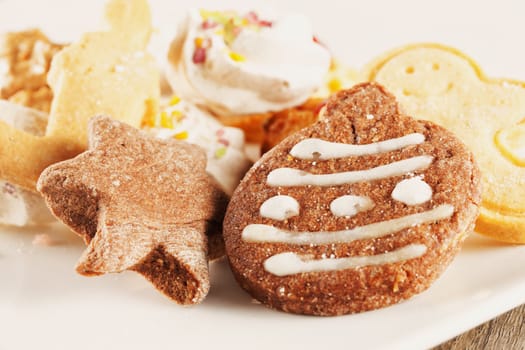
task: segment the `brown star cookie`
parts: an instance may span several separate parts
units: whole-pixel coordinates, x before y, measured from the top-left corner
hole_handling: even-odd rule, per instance
[[[202,301],[209,289],[206,234],[213,234],[216,243],[225,209],[227,198],[206,172],[206,155],[199,147],[175,140],[158,140],[132,127],[106,117],[95,117],[89,123],[89,150],[72,159],[55,164],[46,169],[40,177],[37,186],[53,213],[82,237],[89,246],[77,264],[77,271],[84,275],[95,275],[132,270],[142,274],[166,295],[181,304],[193,304]]]

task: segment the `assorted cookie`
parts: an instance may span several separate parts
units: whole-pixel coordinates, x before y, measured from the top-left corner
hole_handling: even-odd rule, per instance
[[[476,231],[503,241],[515,243],[525,243],[525,188],[522,183],[525,176],[525,158],[524,154],[525,140],[525,83],[508,80],[497,80],[486,77],[476,63],[470,58],[456,49],[434,44],[423,44],[399,48],[382,56],[369,65],[363,74],[366,80],[376,81],[386,86],[399,100],[405,112],[418,118],[431,121],[441,125],[455,133],[473,152],[482,172],[483,198],[479,218],[476,224]]]
[[[161,140],[120,122],[106,117],[96,117],[90,121],[89,140],[89,150],[72,159],[55,164],[47,168],[39,178],[38,187],[54,215],[82,237],[88,245],[77,266],[77,272],[86,275],[95,275],[133,270],[141,274],[163,293],[180,304],[195,304],[203,300],[209,289],[208,264],[208,235],[211,239],[210,254],[215,255],[222,247],[218,246],[227,197],[206,172],[206,156],[200,147],[176,140]]]
[[[149,7],[146,0],[110,0],[107,6],[107,17],[111,30],[84,34],[80,40],[66,47],[54,56],[47,78],[54,94],[44,136],[37,136],[17,129],[4,123],[0,123],[0,138],[3,147],[0,153],[0,179],[12,183],[25,189],[35,191],[35,184],[42,170],[53,163],[73,157],[87,148],[87,124],[89,119],[95,115],[104,113],[138,127],[142,119],[156,113],[159,96],[159,75],[154,58],[145,52],[151,30]]]
[[[447,268],[471,230],[511,243],[525,243],[525,190],[521,186],[525,173],[525,83],[487,78],[474,61],[456,49],[434,44],[411,45],[387,52],[358,73],[334,61],[328,49],[314,36],[310,21],[301,15],[267,18],[255,12],[190,10],[169,47],[166,77],[171,95],[161,96],[159,71],[153,57],[146,50],[153,29],[147,0],[109,0],[105,9],[109,30],[86,34],[70,45],[55,44],[37,29],[0,35],[0,90],[0,225],[24,226],[46,224],[59,219],[84,239],[88,247],[77,264],[78,273],[89,276],[130,270],[140,273],[167,297],[183,305],[201,303],[210,289],[208,262],[226,254],[236,280],[253,297],[272,308],[292,313],[327,316],[354,313],[390,306],[425,290]],[[264,154],[251,169],[245,139],[260,145]],[[366,81],[345,91],[358,81]]]
[[[479,171],[469,150],[451,132],[430,122],[418,121],[401,114],[394,97],[380,85],[365,83],[332,96],[327,104],[324,118],[312,126],[295,133],[263,156],[248,173],[234,193],[224,219],[224,236],[227,253],[233,273],[240,285],[255,298],[270,307],[293,313],[317,315],[338,315],[365,311],[391,305],[425,290],[443,271],[458,251],[463,241],[474,225],[480,201]]]

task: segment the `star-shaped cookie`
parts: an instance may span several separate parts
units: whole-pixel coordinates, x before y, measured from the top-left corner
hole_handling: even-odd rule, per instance
[[[130,270],[140,273],[166,295],[181,304],[193,304],[202,301],[209,289],[207,246],[207,234],[219,233],[227,201],[226,196],[205,171],[206,159],[205,152],[198,147],[181,141],[156,139],[130,126],[106,117],[94,117],[89,124],[89,150],[72,159],[52,165],[41,174],[37,186],[54,214],[83,238],[88,245],[77,266],[77,271],[84,275],[93,275]]]

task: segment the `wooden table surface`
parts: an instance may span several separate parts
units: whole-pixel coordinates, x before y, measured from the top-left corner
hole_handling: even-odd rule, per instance
[[[436,347],[432,350],[462,350],[466,349],[471,350],[525,350],[525,304],[504,314],[459,336]]]

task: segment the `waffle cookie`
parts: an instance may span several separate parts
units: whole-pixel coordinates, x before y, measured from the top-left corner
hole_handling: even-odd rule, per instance
[[[482,172],[483,195],[479,218],[476,224],[476,231],[503,241],[518,243],[525,243],[525,155],[525,83],[509,80],[499,80],[488,78],[473,60],[456,49],[434,44],[420,44],[400,48],[384,55],[370,64],[366,70],[364,79],[382,83],[396,96],[405,112],[418,118],[428,120],[444,126],[458,136],[473,152]]]
[[[291,136],[263,156],[248,173],[235,192],[228,207],[223,227],[227,253],[233,273],[239,284],[255,298],[272,308],[294,313],[317,315],[337,315],[360,312],[391,305],[423,291],[440,275],[456,254],[468,232],[473,228],[480,200],[479,171],[469,150],[447,130],[430,122],[418,121],[400,114],[395,98],[380,85],[365,83],[330,97],[323,119]]]
[[[38,136],[16,128],[0,120],[0,179],[9,182],[26,190],[35,191],[36,182],[41,172],[49,165],[75,156],[87,148],[87,128],[88,120],[97,114],[106,114],[134,126],[139,126],[143,118],[156,114],[159,95],[159,75],[154,58],[145,51],[152,30],[149,7],[146,0],[112,0],[107,2],[105,14],[109,25],[108,30],[83,34],[79,40],[72,43],[53,56],[47,78],[48,83],[54,93],[44,135]]]
[[[63,45],[51,42],[39,29],[32,29],[24,31],[4,33],[0,35],[0,67],[6,67],[0,70],[0,99],[4,99],[21,105],[39,110],[43,112],[49,112],[53,96],[51,89],[47,83],[47,74],[50,67],[51,61],[55,54],[63,48]]]

